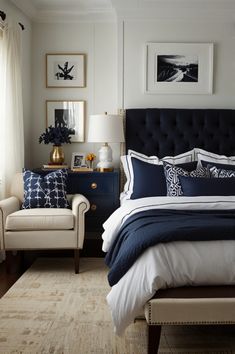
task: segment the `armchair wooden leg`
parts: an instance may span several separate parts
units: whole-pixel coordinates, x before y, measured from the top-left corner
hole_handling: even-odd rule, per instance
[[[13,274],[20,273],[22,272],[23,256],[23,251],[6,251],[6,270],[8,274]]]
[[[79,264],[80,258],[79,249],[75,249],[74,252],[74,262],[75,270],[75,274],[78,274],[79,272]]]
[[[148,354],[157,354],[160,342],[161,330],[161,325],[148,325]]]

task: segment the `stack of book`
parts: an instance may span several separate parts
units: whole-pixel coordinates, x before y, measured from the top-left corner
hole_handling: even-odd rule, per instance
[[[46,169],[50,170],[61,169],[68,169],[68,165],[66,164],[56,164],[58,165],[47,163],[49,164],[44,164],[42,168],[46,170]]]
[[[49,164],[44,164],[42,167],[43,170],[52,170],[63,169],[67,169],[69,168],[68,164],[56,164],[58,165],[47,163]],[[75,167],[71,168],[71,171],[76,172],[92,172],[93,170],[93,168],[85,167],[87,166],[84,166],[80,167]]]
[[[93,168],[85,167],[75,167],[70,169],[72,170],[70,171],[77,172],[92,172],[93,170]]]

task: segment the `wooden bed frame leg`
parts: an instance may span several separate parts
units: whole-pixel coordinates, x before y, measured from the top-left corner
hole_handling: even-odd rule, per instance
[[[148,354],[157,354],[158,352],[160,342],[161,330],[161,325],[148,325]]]
[[[79,249],[75,249],[74,252],[74,262],[75,270],[75,274],[78,274],[79,272],[79,263],[80,259],[79,255],[80,257],[79,253]]]

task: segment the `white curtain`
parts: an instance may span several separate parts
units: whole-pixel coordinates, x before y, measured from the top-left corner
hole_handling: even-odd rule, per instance
[[[0,200],[10,195],[10,185],[13,175],[17,172],[22,171],[24,164],[24,144],[23,121],[22,87],[21,66],[21,39],[22,31],[17,21],[9,19],[0,30],[1,34],[0,39]]]
[[[21,68],[21,39],[22,31],[17,21],[9,20],[2,30],[0,62],[1,62],[0,69],[0,121],[0,161],[1,197],[2,198],[9,196],[9,189],[12,178],[15,173],[22,170],[24,163],[24,144],[23,121],[22,85]]]

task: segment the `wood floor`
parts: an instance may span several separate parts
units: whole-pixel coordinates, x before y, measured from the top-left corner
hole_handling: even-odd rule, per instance
[[[18,279],[22,274],[23,273],[22,271],[20,272],[9,274],[7,273],[6,268],[6,262],[4,262],[0,264],[0,299],[8,290]]]

